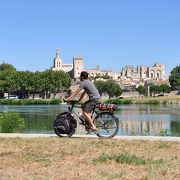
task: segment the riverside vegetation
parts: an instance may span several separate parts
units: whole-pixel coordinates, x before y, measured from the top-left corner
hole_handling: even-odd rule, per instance
[[[50,138],[0,138],[0,174],[1,180],[5,180],[7,179],[12,180],[16,179],[23,180],[53,180],[57,179],[68,180],[93,180],[134,179],[139,179],[143,180],[150,179],[180,179],[180,159],[179,155],[180,149],[180,142],[156,141],[128,140],[79,138],[60,138],[52,137]]]
[[[109,99],[105,101],[106,103],[123,104],[179,104],[180,102],[180,96],[176,95],[172,96],[164,96],[148,97],[134,97],[122,99],[117,98],[115,99]]]
[[[117,98],[105,100],[102,100],[103,102],[111,104],[171,104],[175,103],[178,104],[180,103],[180,99],[179,96],[162,96],[160,97],[147,97],[129,98],[121,99]],[[0,99],[0,105],[25,105],[48,104],[60,104],[64,101],[61,99],[55,98],[57,99],[18,99],[20,100],[12,99]],[[88,99],[84,99],[82,102],[86,101]]]
[[[10,133],[21,132],[21,131],[24,127],[24,119],[20,117],[18,112],[15,112],[10,111],[6,112],[0,113],[0,133]]]

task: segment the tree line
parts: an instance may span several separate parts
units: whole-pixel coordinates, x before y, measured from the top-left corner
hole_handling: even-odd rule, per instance
[[[68,90],[71,85],[71,80],[72,80],[68,73],[61,71],[46,70],[42,72],[36,71],[37,72],[23,71],[17,71],[13,66],[9,64],[4,63],[0,65],[0,93],[16,94],[23,98],[30,96],[30,93],[32,93],[34,98],[34,94],[38,92],[43,92],[45,97],[45,99],[50,97],[50,93],[54,93],[55,94],[57,90]]]
[[[72,80],[68,73],[62,71],[58,71],[46,70],[42,72],[36,71],[37,72],[23,71],[18,71],[11,65],[3,62],[0,66],[0,93],[6,93],[11,94],[13,93],[21,96],[22,98],[27,97],[32,93],[33,95],[38,92],[44,92],[45,98],[49,98],[51,92],[55,94],[57,90],[66,90],[70,88]],[[112,80],[110,76],[101,76],[99,75],[95,77],[89,77],[90,80],[94,80],[94,83],[98,90],[101,96],[104,94],[106,94],[111,98],[120,96],[123,92],[119,85]],[[171,90],[176,89],[180,87],[180,66],[176,66],[170,73],[169,79],[171,87],[166,84],[158,85],[154,85],[150,86],[150,93],[155,96],[156,94],[163,93],[170,93]],[[147,88],[141,85],[134,89],[139,92],[139,96],[146,94]],[[101,81],[97,81],[98,78],[106,79],[106,82]]]
[[[151,85],[149,90],[150,90],[151,95],[155,96],[156,94],[160,94],[162,91],[163,95],[166,93],[170,93],[171,91],[171,87],[169,85],[165,84],[160,84],[162,85]],[[139,96],[143,95],[147,93],[147,88],[141,85],[139,86],[134,90],[138,91],[139,95]]]

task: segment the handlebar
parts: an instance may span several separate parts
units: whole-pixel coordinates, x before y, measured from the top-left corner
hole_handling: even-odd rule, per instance
[[[77,101],[73,100],[68,101],[64,99],[62,100],[65,102],[70,104],[74,104],[73,105],[77,103]]]

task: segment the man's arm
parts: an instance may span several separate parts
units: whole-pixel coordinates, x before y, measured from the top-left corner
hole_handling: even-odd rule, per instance
[[[77,102],[77,103],[81,101],[84,97],[86,93],[85,89],[84,91],[81,95],[78,101]]]
[[[79,93],[82,89],[79,88],[75,91],[67,98],[64,100],[68,101]]]

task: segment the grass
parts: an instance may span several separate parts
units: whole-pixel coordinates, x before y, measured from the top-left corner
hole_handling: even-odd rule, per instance
[[[159,102],[164,104],[169,103],[180,103],[180,99],[177,98],[180,97],[179,95],[175,95],[173,96],[164,96],[150,97],[142,97],[132,98],[130,99],[134,101],[133,102],[137,103],[138,102],[142,102],[155,101],[159,101]]]
[[[57,179],[68,180],[98,180],[127,179],[180,179],[180,142],[156,141],[142,141],[136,140],[132,141],[128,140],[102,139],[71,138],[59,138],[53,137],[51,138],[0,138],[0,174],[1,180],[12,180],[16,179],[21,180],[53,180]]]

